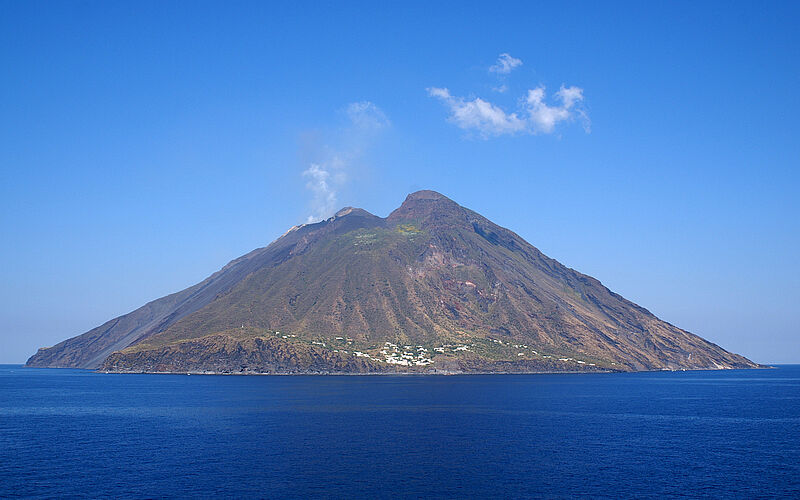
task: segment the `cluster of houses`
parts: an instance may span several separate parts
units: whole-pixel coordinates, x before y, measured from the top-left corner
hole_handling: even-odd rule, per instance
[[[275,331],[274,334],[284,339],[294,338],[298,337],[296,335],[292,334],[281,334],[281,332],[277,331]],[[242,328],[244,328],[244,325],[242,325]]]
[[[422,346],[402,346],[402,349],[396,344],[389,342],[385,342],[384,348],[380,351],[386,363],[407,366],[424,366],[433,363],[428,350]]]
[[[433,363],[432,357],[436,354],[430,353],[428,349],[420,345],[400,345],[386,341],[380,352],[382,359],[360,351],[352,351],[354,356],[367,358],[391,364],[407,366],[424,366]],[[516,349],[518,357],[526,356],[530,353],[543,359],[553,359],[552,355],[542,355],[537,351],[524,344],[516,344],[487,336],[486,341]],[[443,353],[472,352],[475,344],[444,344],[438,347],[432,347],[434,353]],[[596,366],[596,364],[569,357],[555,358],[562,362],[572,362],[583,365]],[[346,337],[335,337],[335,344],[353,345],[354,339]],[[274,331],[275,335],[284,339],[297,338],[292,334],[282,334],[278,331]],[[326,343],[321,341],[311,341],[311,344],[323,347],[327,347]],[[350,353],[346,350],[334,349],[334,352]]]
[[[539,352],[531,348],[525,344],[513,344],[509,342],[505,342],[501,340],[488,337],[487,340],[488,340],[494,343],[519,349],[525,349],[531,351],[529,352],[544,359],[552,359],[552,356],[548,355],[540,355]],[[588,363],[582,360],[577,360],[571,357],[564,357],[562,358],[556,358],[562,362],[574,362],[580,364],[585,364],[589,366],[596,366],[596,363]],[[524,356],[528,353],[520,351],[516,356]]]

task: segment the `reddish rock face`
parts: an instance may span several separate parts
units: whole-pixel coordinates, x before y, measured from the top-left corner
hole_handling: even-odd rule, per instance
[[[482,372],[607,371],[756,367],[754,363],[661,320],[643,308],[608,290],[597,280],[566,267],[548,257],[514,233],[430,190],[410,194],[401,206],[384,219],[350,206],[323,222],[295,227],[266,248],[258,249],[234,261],[198,285],[150,303],[137,310],[51,348],[41,350],[28,361],[29,366],[73,366],[118,371],[184,371],[240,373]]]

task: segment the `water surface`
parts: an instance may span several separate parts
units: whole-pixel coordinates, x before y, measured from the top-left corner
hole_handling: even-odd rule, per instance
[[[387,497],[391,495],[437,497],[656,497],[671,496],[710,497],[800,496],[800,364],[771,369],[673,373],[452,376],[231,376],[98,374],[89,371],[32,369],[0,364],[0,496],[185,497]]]

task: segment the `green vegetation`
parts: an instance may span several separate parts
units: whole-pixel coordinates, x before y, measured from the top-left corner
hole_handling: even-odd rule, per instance
[[[418,234],[422,231],[414,225],[409,223],[405,224],[399,224],[396,229],[398,233],[405,235],[410,236]]]

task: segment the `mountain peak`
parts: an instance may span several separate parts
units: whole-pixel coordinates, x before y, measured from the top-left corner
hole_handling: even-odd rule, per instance
[[[427,219],[432,217],[438,219],[449,214],[458,213],[461,208],[456,202],[437,192],[430,190],[421,190],[409,194],[399,208],[395,210],[389,215],[388,220],[393,221],[393,220],[409,218],[423,218]]]
[[[351,214],[375,217],[374,215],[363,209],[350,206],[348,206],[341,209],[334,214],[334,217],[342,217]]]
[[[447,200],[452,201],[443,195],[435,191],[431,190],[419,190],[408,195],[405,201],[422,200]]]

